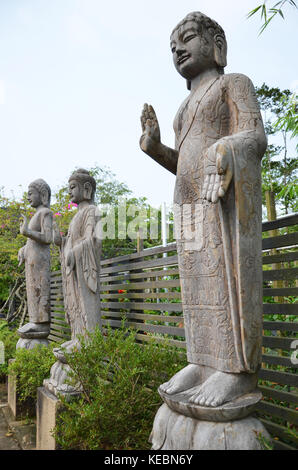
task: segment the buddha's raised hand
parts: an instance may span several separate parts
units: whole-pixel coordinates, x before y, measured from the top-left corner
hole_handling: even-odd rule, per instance
[[[233,175],[233,160],[230,147],[226,144],[219,144],[214,148],[210,148],[208,151],[207,164],[205,168],[205,177],[203,187],[203,198],[211,202],[216,203],[218,199],[224,197],[232,179]]]
[[[21,214],[22,219],[20,226],[20,233],[25,236],[29,235],[28,234],[28,221],[27,217],[23,214]]]
[[[157,119],[156,114],[152,106],[145,103],[144,106],[141,117],[142,133],[140,140],[140,146],[143,151],[149,155],[154,156],[158,152],[160,145],[160,131],[159,124]]]

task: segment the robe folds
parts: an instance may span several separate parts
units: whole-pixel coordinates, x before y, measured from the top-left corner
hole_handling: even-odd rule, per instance
[[[95,326],[100,324],[100,287],[99,283],[100,263],[100,249],[101,245],[100,238],[99,225],[100,215],[98,209],[95,205],[89,205],[75,214],[69,226],[67,237],[63,237],[60,255],[63,281],[63,289],[66,317],[66,319],[70,326],[72,339],[76,339],[78,335],[83,335],[88,331],[94,330]]]
[[[261,116],[253,85],[246,76],[239,74],[231,74],[220,76],[192,94],[182,104],[175,118],[176,147],[179,152],[174,198],[176,234],[188,362],[208,366],[225,372],[236,373],[243,372],[254,373],[258,368],[261,358],[262,324],[262,240],[261,159],[265,151],[267,143]],[[202,194],[205,174],[217,174],[216,165],[217,148],[221,143],[232,156],[233,166],[233,177],[225,196],[215,203],[204,200]]]

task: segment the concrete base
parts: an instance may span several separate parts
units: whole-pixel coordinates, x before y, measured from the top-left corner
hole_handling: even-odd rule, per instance
[[[13,418],[16,420],[35,416],[35,403],[31,400],[26,400],[21,402],[18,398],[17,393],[17,378],[13,375],[8,375],[7,384],[7,392],[8,398],[7,396],[8,405],[12,414]],[[14,359],[10,359],[10,363],[14,361]]]
[[[167,404],[163,404],[159,409],[154,420],[153,429],[149,439],[152,444],[152,450],[263,450],[264,446],[262,442],[266,441],[271,444],[271,438],[261,422],[257,419],[253,417],[247,417],[243,419],[227,422],[220,422],[204,421],[179,414],[168,407]]]
[[[16,419],[17,415],[17,400],[16,381],[16,377],[12,375],[8,375],[7,382],[8,405],[14,418]],[[8,361],[11,362],[11,361],[12,360]]]
[[[52,431],[56,424],[56,420],[58,411],[61,406],[61,401],[55,396],[43,387],[39,387],[37,393],[37,411],[36,434],[36,450],[56,450],[57,448],[56,441],[52,434]]]

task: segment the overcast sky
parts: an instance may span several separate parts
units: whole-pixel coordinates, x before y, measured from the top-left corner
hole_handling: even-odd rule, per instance
[[[144,102],[152,103],[159,118],[163,143],[173,146],[174,140],[172,124],[176,111],[187,93],[185,82],[174,69],[169,46],[169,35],[176,24],[189,12],[198,10],[216,20],[225,30],[228,43],[228,65],[225,73],[236,72],[247,74],[258,87],[264,82],[270,86],[294,89],[298,83],[296,48],[297,42],[297,13],[291,6],[285,9],[286,20],[277,17],[262,35],[258,36],[260,24],[259,17],[247,20],[245,15],[262,1],[260,0],[112,0],[0,0],[0,139],[1,173],[0,186],[4,186],[8,196],[12,190],[18,197],[31,181],[37,178],[44,178],[54,191],[65,182],[75,167],[108,166],[116,175],[117,179],[126,183],[136,196],[146,196],[153,205],[158,206],[163,200],[171,204],[175,178],[141,151],[138,143],[141,132],[139,116]]]

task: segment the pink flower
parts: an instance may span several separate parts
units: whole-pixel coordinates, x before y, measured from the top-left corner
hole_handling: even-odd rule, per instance
[[[57,217],[63,215],[59,212],[58,212],[54,214],[54,217]]]
[[[71,203],[74,207],[78,207],[78,204],[76,203]]]

